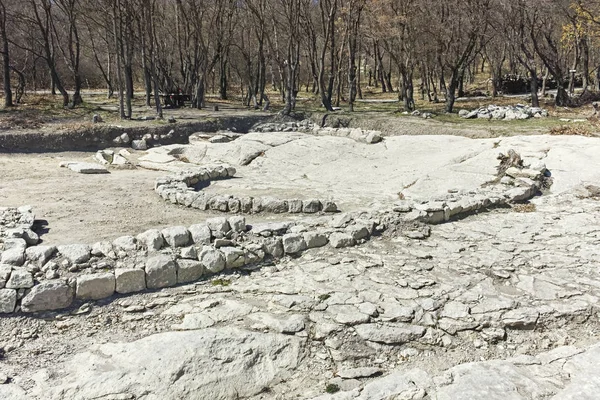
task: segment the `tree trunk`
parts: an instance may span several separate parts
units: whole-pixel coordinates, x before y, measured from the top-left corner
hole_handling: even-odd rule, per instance
[[[569,106],[570,102],[570,98],[567,92],[564,87],[564,83],[565,83],[563,79],[560,79],[560,82],[557,78],[558,87],[557,88],[557,93],[555,101],[555,105],[557,106],[564,107]]]
[[[4,26],[2,23],[3,50],[3,70],[4,74],[3,78],[4,90],[4,107],[11,107],[14,105],[12,95],[11,85],[10,78],[11,80],[10,69],[10,60],[9,55],[8,40]]]
[[[457,72],[453,72],[449,83],[446,88],[446,94],[445,111],[452,114],[455,101],[455,94],[458,84]]]
[[[529,74],[530,72],[530,86],[532,107],[539,107],[538,87],[537,72],[535,69],[530,69]]]

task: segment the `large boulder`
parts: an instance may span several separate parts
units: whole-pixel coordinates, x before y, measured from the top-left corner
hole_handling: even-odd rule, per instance
[[[248,398],[258,394],[276,382],[288,379],[299,363],[302,348],[301,339],[290,335],[256,333],[229,327],[224,327],[217,329],[211,328],[200,330],[160,333],[132,342],[95,345],[85,352],[76,355],[68,361],[45,372],[54,379],[43,380],[31,390],[33,397],[50,400],[75,399],[118,399],[143,398],[161,400],[198,399],[223,399]]]

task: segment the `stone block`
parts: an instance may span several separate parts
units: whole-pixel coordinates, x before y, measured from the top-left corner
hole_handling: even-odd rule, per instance
[[[0,314],[6,313],[10,313],[14,312],[16,306],[17,296],[17,291],[13,289],[0,289]]]
[[[163,229],[161,232],[165,240],[170,246],[175,247],[184,247],[190,244],[191,239],[191,235],[187,228],[183,226],[176,226]]]
[[[23,312],[33,312],[63,309],[69,307],[73,300],[74,294],[72,288],[63,281],[59,280],[52,280],[43,282],[33,287],[29,293],[21,300],[21,307]]]
[[[144,270],[140,269],[115,269],[116,288],[116,292],[123,294],[142,291],[146,289],[146,275]]]
[[[175,262],[168,256],[162,254],[150,258],[146,261],[146,265],[145,269],[146,273],[146,284],[148,289],[156,289],[170,286],[174,286],[177,282],[177,271]]]
[[[204,272],[204,267],[200,262],[196,260],[191,260],[183,259],[177,261],[177,282],[180,283],[194,282],[201,278]]]
[[[115,291],[115,277],[113,273],[102,273],[100,274],[96,274],[82,275],[77,277],[76,292],[76,298],[83,300],[97,300],[109,297],[113,295]]]

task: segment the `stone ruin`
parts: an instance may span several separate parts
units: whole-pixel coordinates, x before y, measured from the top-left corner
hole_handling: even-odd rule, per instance
[[[155,188],[159,195],[172,203],[200,209],[236,213],[261,212],[321,213],[318,217],[297,222],[265,223],[248,226],[243,216],[210,218],[203,224],[149,230],[136,236],[125,236],[92,244],[75,244],[55,246],[37,245],[39,238],[32,230],[35,218],[30,207],[2,209],[0,229],[3,244],[0,254],[0,313],[24,312],[28,313],[69,308],[76,302],[105,299],[116,294],[126,294],[184,284],[227,271],[260,264],[269,259],[278,259],[286,255],[296,255],[307,250],[328,245],[335,248],[356,246],[388,230],[399,232],[412,239],[423,239],[429,235],[429,230],[423,228],[424,224],[439,224],[489,209],[526,201],[538,193],[548,172],[545,165],[539,163],[525,168],[522,159],[512,149],[507,156],[498,157],[504,161],[499,168],[499,181],[476,190],[453,193],[424,201],[398,201],[387,209],[365,213],[339,213],[334,202],[313,200],[241,199],[221,196],[209,198],[189,188],[205,181],[234,176],[235,169],[228,166],[210,166],[192,171],[186,171],[157,180]]]

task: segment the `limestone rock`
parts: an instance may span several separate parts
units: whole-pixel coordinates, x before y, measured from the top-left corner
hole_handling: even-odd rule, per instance
[[[6,283],[5,287],[9,289],[25,289],[32,288],[34,285],[33,276],[24,268],[17,268],[12,271],[9,279]]]
[[[245,217],[241,216],[233,216],[228,219],[229,224],[232,230],[239,233],[244,232],[247,230],[246,220]]]
[[[132,149],[137,150],[146,150],[148,149],[148,145],[146,140],[145,139],[142,139],[138,140],[133,140],[131,144]]]
[[[300,252],[306,249],[307,245],[302,234],[297,234],[291,233],[283,236],[282,240],[284,252],[288,254],[295,254]]]
[[[307,200],[303,201],[303,205],[302,210],[305,213],[316,213],[322,210],[322,205],[320,201],[315,199],[310,199],[312,200]]]
[[[165,242],[164,238],[162,234],[159,230],[155,229],[150,229],[136,236],[137,241],[144,246],[150,251],[158,251],[164,246]]]
[[[191,237],[190,233],[185,226],[173,226],[175,227],[164,228],[161,232],[165,240],[170,246],[175,247],[184,247],[190,244]]]
[[[79,264],[87,262],[91,256],[91,250],[90,246],[81,244],[74,244],[70,245],[62,245],[58,246],[58,252],[72,263],[75,264]]]
[[[243,250],[235,247],[230,246],[220,247],[220,251],[222,252],[225,259],[225,266],[227,269],[238,268],[244,266],[245,262],[245,254]]]
[[[103,166],[98,164],[83,162],[68,162],[62,165],[75,172],[83,174],[105,174],[110,172]]]
[[[355,245],[355,240],[351,235],[346,233],[335,232],[330,235],[329,240],[330,245],[335,248],[341,248],[353,246]]]
[[[76,292],[76,298],[83,300],[97,300],[109,297],[113,295],[115,291],[115,275],[111,273],[102,273],[100,274],[91,274],[79,276],[77,279]]]
[[[281,333],[295,333],[304,329],[305,324],[303,315],[297,314],[273,314],[260,312],[262,313],[255,313],[250,315],[249,319],[255,322],[255,327],[260,328],[265,327],[273,331]]]
[[[17,295],[17,291],[12,289],[0,289],[0,314],[5,313],[12,313],[16,307]]]
[[[315,248],[325,246],[329,241],[327,237],[324,233],[314,231],[310,231],[303,234],[305,243],[306,241],[307,248]]]
[[[213,233],[213,237],[215,232],[223,234],[225,234],[231,230],[229,223],[226,218],[222,217],[218,217],[216,218],[207,219],[206,223],[209,228]]]
[[[201,224],[196,224],[189,227],[189,230],[191,234],[193,242],[198,245],[206,245],[210,244],[211,240],[211,233],[210,229],[207,225]]]
[[[118,250],[129,251],[135,251],[137,248],[137,242],[135,237],[131,236],[123,236],[116,239],[112,243],[114,248]]]
[[[149,289],[155,289],[177,285],[177,271],[175,262],[168,256],[160,254],[152,257],[147,260],[145,269],[146,273],[146,284]]]
[[[196,260],[191,260],[183,259],[177,261],[177,283],[183,283],[192,282],[196,281],[201,278],[204,272],[204,267],[200,262]]]
[[[46,281],[34,286],[28,294],[22,299],[21,305],[23,312],[32,312],[61,309],[69,307],[73,300],[73,290],[65,282],[58,280]]]
[[[355,325],[355,329],[358,335],[362,338],[369,341],[388,344],[403,344],[421,338],[425,333],[426,329],[422,326],[405,324],[386,325],[370,324]]]
[[[142,398],[152,394],[152,398],[164,400],[177,400],[187,398],[220,399],[247,398],[257,394],[288,375],[299,363],[302,345],[299,339],[293,336],[274,334],[254,333],[228,327],[216,329],[210,328],[202,330],[160,333],[132,342],[95,345],[86,352],[75,355],[70,361],[55,368],[65,370],[61,375],[50,372],[55,378],[41,382],[33,391],[36,396],[49,400],[60,400],[69,398],[106,399]]]
[[[199,255],[199,259],[201,263],[206,269],[212,273],[218,273],[224,270],[226,262],[223,253],[220,251],[207,246],[205,246]]]
[[[124,294],[142,291],[146,289],[146,275],[144,270],[140,269],[129,269],[119,268],[114,271],[115,275],[116,285],[115,290],[117,293]]]
[[[56,246],[34,246],[33,247],[29,247],[25,250],[27,260],[31,261],[33,263],[38,266],[43,266],[52,256],[56,251]]]
[[[22,266],[25,261],[25,250],[22,248],[13,248],[4,251],[1,253],[0,260],[1,263],[16,266]]]

